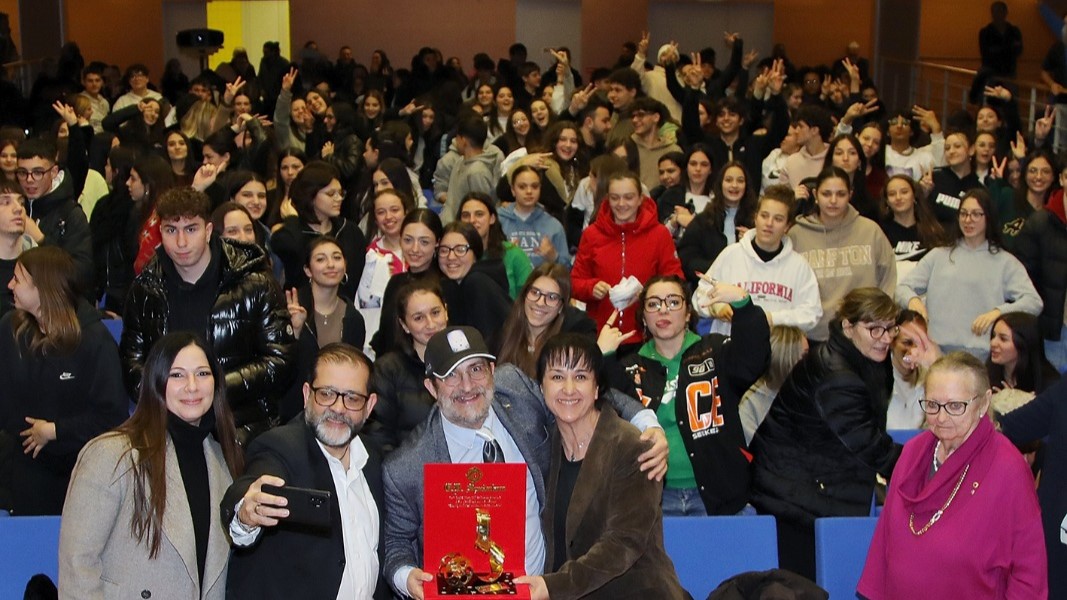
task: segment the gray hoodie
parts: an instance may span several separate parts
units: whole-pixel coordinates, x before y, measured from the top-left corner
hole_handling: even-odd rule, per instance
[[[437,184],[447,179],[446,199],[441,214],[442,223],[446,225],[457,218],[462,199],[470,192],[475,191],[487,194],[496,201],[496,186],[501,176],[500,166],[505,156],[496,145],[487,145],[482,153],[465,160],[456,152],[454,140],[446,156],[441,159],[434,175],[435,185],[435,195],[441,200]]]

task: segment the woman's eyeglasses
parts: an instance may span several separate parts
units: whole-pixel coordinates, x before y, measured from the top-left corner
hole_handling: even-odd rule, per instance
[[[460,245],[452,246],[438,245],[438,254],[442,257],[448,257],[451,253],[458,257],[464,257],[471,249],[470,245]]]
[[[558,306],[562,300],[562,296],[558,293],[543,291],[536,287],[531,287],[526,294],[527,299],[531,302],[536,303],[543,299],[546,306],[553,307]]]
[[[896,337],[900,331],[900,327],[895,325],[887,327],[879,325],[873,326],[861,326],[867,330],[873,338],[880,338],[884,336],[886,332],[889,332],[891,337]]]
[[[969,404],[978,398],[978,394],[967,401],[952,401],[941,403],[925,398],[918,401],[921,408],[926,414],[935,415],[943,408],[949,416],[960,416],[965,413]]]
[[[664,307],[670,312],[674,312],[680,310],[686,306],[686,300],[682,295],[672,294],[663,298],[652,296],[646,298],[644,304],[645,311],[653,313],[662,311]]]

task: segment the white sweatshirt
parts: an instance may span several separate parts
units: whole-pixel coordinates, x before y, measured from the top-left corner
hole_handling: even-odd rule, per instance
[[[714,279],[736,284],[748,291],[754,303],[764,309],[770,316],[774,325],[793,325],[807,332],[818,322],[823,314],[817,280],[813,271],[807,261],[793,250],[792,241],[787,237],[783,237],[783,250],[769,262],[765,262],[758,256],[753,248],[756,229],[749,229],[738,243],[729,245],[719,255],[709,269],[709,275]],[[693,303],[697,308],[707,303],[707,296],[710,292],[710,284],[702,280],[694,294]],[[729,335],[731,327],[730,323],[714,320],[710,331]],[[703,317],[711,316],[698,308]]]

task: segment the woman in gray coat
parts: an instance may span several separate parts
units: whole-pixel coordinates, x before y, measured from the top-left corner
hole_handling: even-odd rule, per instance
[[[175,332],[160,339],[148,354],[137,410],[122,426],[89,442],[80,455],[71,479],[62,519],[59,554],[59,597],[72,599],[137,598],[224,599],[229,545],[219,514],[219,504],[228,486],[243,467],[232,416],[224,397],[224,376],[209,347],[192,332]]]

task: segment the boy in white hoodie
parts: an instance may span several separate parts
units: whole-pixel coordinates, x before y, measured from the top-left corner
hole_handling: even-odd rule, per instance
[[[719,254],[694,294],[693,304],[701,316],[714,318],[710,332],[729,335],[731,330],[732,309],[730,305],[721,303],[708,306],[707,297],[712,288],[708,278],[737,284],[748,291],[754,303],[763,309],[771,325],[793,325],[806,332],[818,322],[823,314],[817,281],[813,270],[803,257],[794,252],[791,241],[785,234],[793,222],[794,193],[788,186],[779,184],[768,187],[760,197],[755,218],[755,227],[746,232],[739,243],[730,245]]]

